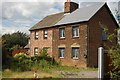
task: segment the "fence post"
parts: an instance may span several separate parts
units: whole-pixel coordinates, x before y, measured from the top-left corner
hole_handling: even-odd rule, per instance
[[[103,47],[99,47],[98,50],[98,78],[101,80],[102,80],[103,77],[104,79],[104,51]]]

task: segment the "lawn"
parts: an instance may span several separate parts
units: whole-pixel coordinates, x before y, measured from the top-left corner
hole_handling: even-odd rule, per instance
[[[80,68],[68,66],[51,66],[53,67],[42,68],[38,69],[37,72],[39,78],[97,78],[97,74],[98,72],[96,71],[99,71],[95,68]],[[7,71],[3,71],[2,76],[4,78],[33,78],[34,76],[34,71],[29,71],[21,72],[9,71],[11,70]]]

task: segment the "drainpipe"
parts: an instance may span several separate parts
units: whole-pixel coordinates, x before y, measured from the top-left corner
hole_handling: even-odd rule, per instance
[[[98,76],[99,80],[103,80],[104,76],[104,51],[103,47],[99,47],[98,50]]]

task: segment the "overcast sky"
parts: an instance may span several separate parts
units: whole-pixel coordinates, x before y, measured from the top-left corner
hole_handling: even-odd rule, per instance
[[[0,18],[1,22],[0,23],[0,30],[2,30],[2,33],[0,34],[11,33],[18,31],[24,32],[28,34],[29,34],[29,29],[38,22],[46,16],[50,14],[53,14],[58,12],[62,12],[64,7],[64,2],[67,0],[3,0],[0,5],[0,11],[1,9]],[[88,6],[94,4],[95,0],[72,0],[72,1],[80,4],[80,7]],[[109,6],[113,12],[114,14],[114,10],[118,8],[118,4],[116,3],[120,0],[106,0],[106,2],[109,2]],[[98,2],[104,1],[102,0],[98,0]],[[110,2],[111,1],[113,2]],[[88,3],[85,3],[86,2]]]

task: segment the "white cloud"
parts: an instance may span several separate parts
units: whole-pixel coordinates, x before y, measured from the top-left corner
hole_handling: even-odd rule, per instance
[[[19,31],[29,34],[29,30],[28,32],[29,28],[27,27],[21,27],[23,26],[19,27],[14,26],[10,27],[3,27],[2,30],[2,36],[4,34],[11,33],[9,34]]]
[[[12,33],[19,30],[19,31],[23,31],[29,33],[29,31],[28,30],[34,25],[38,22],[44,17],[50,14],[52,14],[63,11],[64,6],[63,6],[65,1],[67,0],[3,0],[2,7],[2,12],[3,26],[4,24],[3,30],[3,34],[8,33]],[[82,1],[85,2],[91,2],[91,1],[92,0],[81,0],[82,3]],[[80,3],[80,1],[78,0],[71,0],[78,3]],[[104,1],[105,0],[98,0],[97,2]],[[92,2],[96,2],[97,1],[95,0],[92,1]],[[83,6],[87,5],[85,4],[83,5],[81,6]],[[117,0],[113,0],[115,1]],[[1,4],[0,6],[1,8]]]
[[[3,4],[2,11],[3,16],[2,14],[2,16],[4,28],[3,26],[3,34],[7,33],[9,33],[7,32],[12,33],[19,30],[20,31],[24,31],[28,33],[30,31],[28,31],[34,24],[35,26],[35,23],[39,22],[42,18],[50,14],[56,13],[62,11],[61,6],[62,4],[57,3],[53,2],[54,3],[50,2],[52,3],[42,2],[32,2],[34,3],[28,2],[4,2]],[[58,8],[55,7],[57,6]],[[27,29],[26,27],[27,25]],[[15,27],[12,27],[13,26]]]
[[[5,2],[64,2],[68,0],[66,0],[2,0]],[[81,2],[101,2],[108,1],[106,0],[72,0],[70,1]],[[107,0],[109,1],[118,1],[120,0]]]
[[[67,0],[3,0],[3,2],[65,2]]]

